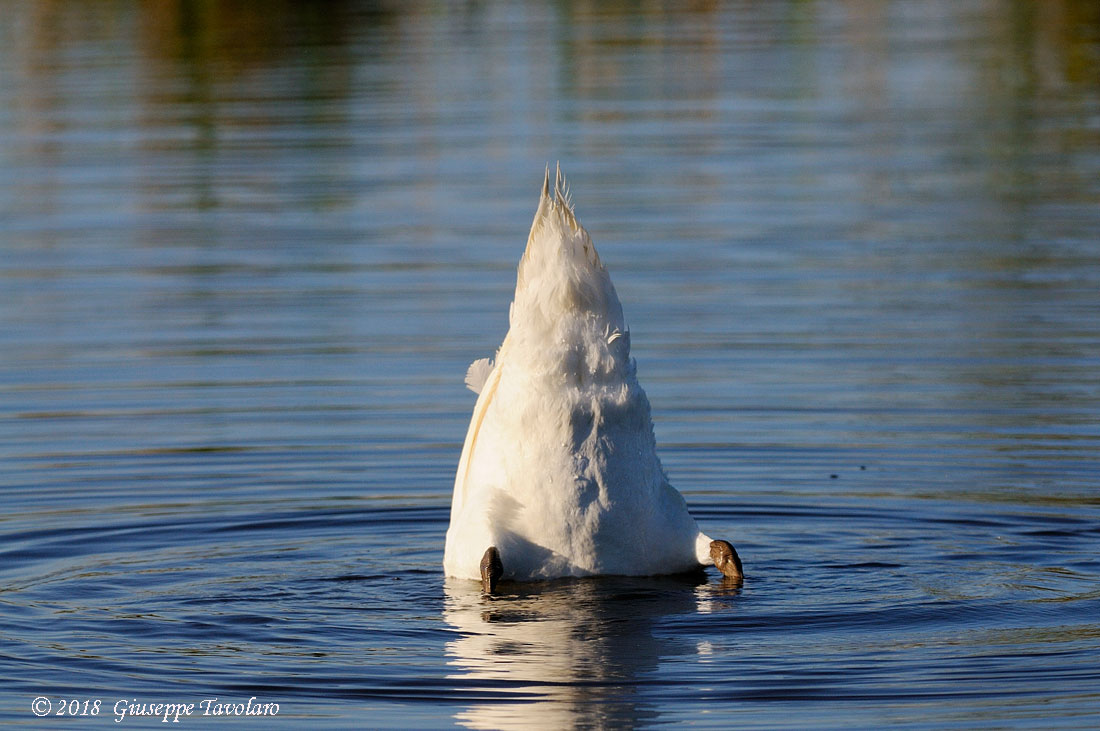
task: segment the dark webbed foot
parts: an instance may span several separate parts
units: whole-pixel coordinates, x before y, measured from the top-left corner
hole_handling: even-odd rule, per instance
[[[728,541],[720,540],[713,540],[710,544],[710,555],[715,565],[723,575],[731,579],[741,581],[743,577],[742,565],[739,557],[733,547]]]
[[[490,594],[495,592],[497,583],[503,573],[503,567],[499,552],[496,547],[490,547],[485,551],[480,564],[480,570],[483,592]]]

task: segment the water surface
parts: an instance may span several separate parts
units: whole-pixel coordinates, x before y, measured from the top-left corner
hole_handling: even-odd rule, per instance
[[[691,8],[577,3],[472,4],[0,3],[0,724],[31,724],[33,698],[103,700],[101,715],[50,726],[105,726],[116,700],[279,702],[279,717],[221,722],[349,727],[997,727],[1091,727],[1100,706],[1100,19],[1094,2],[742,3]],[[707,532],[735,542],[749,576],[740,588],[719,578],[603,579],[514,586],[491,600],[441,574],[451,483],[474,398],[461,384],[467,364],[497,348],[545,163],[563,161],[582,222],[589,228],[622,298],[665,469]]]

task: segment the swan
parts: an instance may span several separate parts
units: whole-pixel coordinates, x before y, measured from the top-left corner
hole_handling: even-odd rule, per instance
[[[548,166],[527,244],[519,264],[514,299],[509,310],[509,331],[494,357],[477,360],[467,369],[466,385],[478,395],[457,469],[444,554],[445,573],[450,577],[479,580],[485,593],[494,593],[500,580],[524,581],[598,575],[646,576],[692,571],[713,563],[729,579],[742,580],[742,563],[730,542],[703,535],[680,493],[670,485],[657,455],[649,402],[637,379],[621,303],[587,231],[578,223],[559,164],[552,196]]]

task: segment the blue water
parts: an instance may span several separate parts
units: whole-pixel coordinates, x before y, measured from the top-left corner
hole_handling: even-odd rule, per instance
[[[1094,2],[705,3],[691,9],[632,3],[58,3],[1,1],[0,13],[0,724],[58,728],[163,727],[158,718],[115,718],[115,704],[196,703],[187,725],[425,728],[833,727],[1092,728],[1100,709],[1100,12]],[[706,531],[736,544],[748,574],[741,588],[706,579],[600,579],[514,586],[493,599],[441,575],[451,484],[474,398],[462,385],[468,362],[490,355],[505,334],[511,290],[545,165],[560,160],[623,303],[664,466]],[[201,700],[244,703],[279,703],[277,716],[202,718]],[[71,700],[101,702],[96,716],[59,717]]]

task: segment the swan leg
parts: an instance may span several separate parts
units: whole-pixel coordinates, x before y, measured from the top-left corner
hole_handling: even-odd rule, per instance
[[[483,591],[488,594],[495,593],[497,582],[503,573],[503,566],[498,549],[494,546],[490,546],[485,552],[480,563],[480,572]]]
[[[740,559],[736,551],[728,541],[720,540],[713,540],[710,544],[710,555],[715,565],[723,575],[731,579],[739,581],[743,579],[743,571]]]

